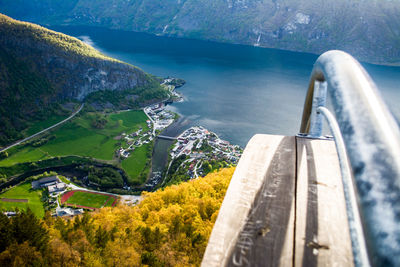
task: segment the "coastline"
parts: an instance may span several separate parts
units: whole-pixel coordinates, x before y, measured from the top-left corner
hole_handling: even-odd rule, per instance
[[[161,85],[165,87],[173,97],[167,100],[142,108],[148,119],[149,126],[152,123],[152,130],[155,141],[153,149],[150,171],[148,178],[143,188],[146,191],[153,191],[174,181],[175,172],[171,174],[169,172],[172,164],[181,157],[186,156],[185,162],[180,163],[186,173],[184,180],[196,178],[221,167],[236,165],[243,150],[239,145],[231,145],[228,141],[220,139],[216,133],[212,132],[201,126],[192,126],[189,119],[177,113],[167,109],[167,106],[177,102],[183,102],[183,94],[174,90],[179,87],[170,84],[177,79],[174,78],[168,78],[163,81]],[[174,114],[174,118],[164,123],[160,123],[160,118],[165,119],[166,114]],[[202,148],[207,148],[206,152],[201,151]],[[197,136],[190,133],[200,133]],[[180,153],[174,154],[178,149]],[[184,147],[181,142],[185,142]],[[202,168],[204,164],[207,168]],[[212,164],[208,162],[210,160]]]

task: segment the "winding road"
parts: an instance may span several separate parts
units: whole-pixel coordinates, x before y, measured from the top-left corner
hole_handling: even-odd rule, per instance
[[[56,127],[68,121],[81,111],[84,106],[84,103],[82,103],[82,104],[77,111],[76,111],[67,118],[62,121],[59,122],[39,132],[21,140],[15,143],[0,150],[0,153],[5,151],[11,148],[29,140],[39,135]]]

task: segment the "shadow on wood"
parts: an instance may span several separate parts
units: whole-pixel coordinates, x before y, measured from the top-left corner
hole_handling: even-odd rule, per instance
[[[248,143],[229,186],[214,227],[201,266],[353,266],[353,260],[340,171],[334,141],[267,135],[256,135]]]

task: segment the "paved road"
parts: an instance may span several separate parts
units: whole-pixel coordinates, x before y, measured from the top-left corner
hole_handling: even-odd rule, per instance
[[[81,111],[84,106],[84,102],[79,108],[77,111],[76,111],[70,116],[62,121],[55,124],[37,133],[19,141],[11,145],[0,150],[0,152],[6,151],[7,150],[22,143],[31,139],[41,134],[58,126],[68,121]]]
[[[152,134],[155,138],[156,135],[155,130],[155,124],[156,124],[155,122],[149,114],[147,112],[145,107],[143,110],[146,115],[152,123],[153,125]]]

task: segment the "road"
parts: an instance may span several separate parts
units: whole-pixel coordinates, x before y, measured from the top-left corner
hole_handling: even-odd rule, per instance
[[[153,124],[153,128],[152,135],[155,137],[156,136],[155,131],[155,122],[149,114],[147,112],[145,107],[143,110],[146,115],[152,123]]]
[[[77,111],[76,111],[71,115],[67,118],[62,121],[55,124],[39,132],[17,142],[11,145],[0,150],[0,153],[5,151],[11,148],[29,140],[39,135],[56,127],[68,121],[81,111],[84,106],[84,103],[82,103],[82,104]]]
[[[204,162],[200,160],[200,161],[197,162],[194,169],[194,178],[198,178],[199,177],[197,171],[198,168],[202,168],[201,167],[203,163]]]

